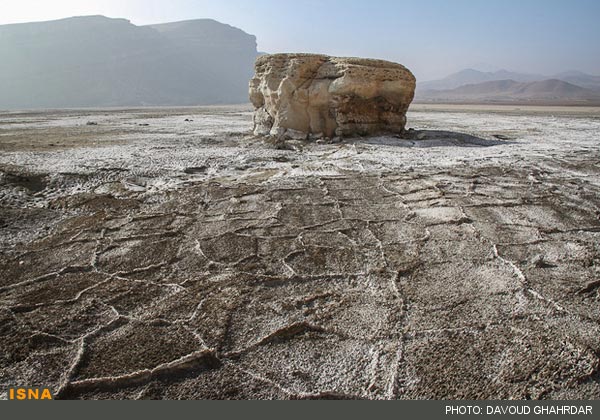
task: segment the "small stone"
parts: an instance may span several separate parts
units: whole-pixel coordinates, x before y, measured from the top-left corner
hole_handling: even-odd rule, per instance
[[[550,263],[546,262],[544,256],[542,255],[536,255],[532,260],[532,266],[536,267],[537,268],[552,268],[556,267],[556,266]]]
[[[324,134],[322,133],[310,133],[308,136],[308,140],[312,141],[316,141],[320,139],[324,138]]]
[[[184,173],[189,174],[193,174],[206,173],[206,172],[208,168],[207,166],[201,166],[197,167],[189,167],[184,169]]]
[[[291,129],[287,129],[284,135],[286,139],[297,140],[307,140],[309,134],[301,131]]]

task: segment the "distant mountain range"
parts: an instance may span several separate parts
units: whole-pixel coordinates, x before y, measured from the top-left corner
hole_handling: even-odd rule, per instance
[[[491,81],[482,83],[465,85],[454,89],[421,91],[417,96],[417,100],[425,102],[475,103],[486,102],[505,103],[560,104],[569,105],[567,104],[593,105],[600,104],[600,92],[583,88],[561,80],[552,79],[542,81],[528,82],[519,82],[512,80]]]
[[[519,82],[532,82],[553,79],[561,80],[587,89],[600,90],[600,76],[593,76],[577,71],[571,71],[549,76],[538,74],[531,74],[514,72],[505,70],[501,70],[494,72],[485,72],[472,69],[466,69],[450,75],[443,79],[439,80],[420,82],[418,85],[418,89],[423,91],[428,90],[448,90],[453,89],[470,84],[476,84],[490,81],[509,80],[513,80]]]
[[[537,75],[517,73],[504,70],[493,72],[484,72],[472,69],[466,69],[450,75],[443,79],[418,83],[418,90],[422,91],[431,90],[448,90],[453,89],[470,84],[475,84],[492,81],[503,80],[514,80],[520,82],[524,82],[537,81],[545,79],[543,76]]]
[[[594,76],[586,74],[582,72],[576,71],[569,71],[571,72],[566,72],[555,75],[554,77],[560,80],[565,81],[570,83],[584,88],[593,90],[600,91],[600,76]]]
[[[124,19],[113,19],[100,16],[84,16],[46,22],[8,25],[0,26],[0,109],[131,106],[164,106],[242,103],[248,101],[248,81],[253,73],[253,65],[257,55],[256,38],[236,28],[208,19],[144,26],[137,26]]]
[[[594,76],[576,71],[561,73],[550,77],[542,75],[520,73],[503,70],[492,72],[486,72],[470,69],[466,69],[440,80],[419,83],[417,87],[416,102],[476,103],[480,102],[501,103],[559,104],[570,105],[600,105],[600,76]]]

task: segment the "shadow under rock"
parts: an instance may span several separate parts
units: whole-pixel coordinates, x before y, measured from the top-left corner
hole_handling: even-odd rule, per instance
[[[431,130],[413,130],[411,129],[401,135],[385,136],[380,136],[360,139],[355,141],[364,144],[380,145],[415,148],[445,147],[488,147],[515,143],[509,139],[503,136],[498,135],[497,139],[491,140],[463,133],[449,131]]]

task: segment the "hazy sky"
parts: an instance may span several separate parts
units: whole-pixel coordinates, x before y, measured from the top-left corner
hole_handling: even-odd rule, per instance
[[[405,64],[422,80],[437,78],[467,67],[490,69],[506,68],[510,70],[550,74],[573,69],[600,75],[600,0],[88,0],[0,0],[0,24],[57,19],[77,15],[102,14],[111,17],[124,17],[136,24],[145,24],[199,18],[212,18],[238,27],[258,37],[259,50],[269,52],[316,52],[332,54],[383,58]]]

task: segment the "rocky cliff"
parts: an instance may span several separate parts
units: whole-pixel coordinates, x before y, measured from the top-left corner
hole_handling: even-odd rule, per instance
[[[149,26],[137,26],[124,19],[112,19],[100,16],[86,16],[46,22],[0,26],[0,109],[80,107],[176,105],[194,105],[247,102],[247,81],[251,78],[253,66],[257,53],[255,37],[233,27],[208,19]]]

